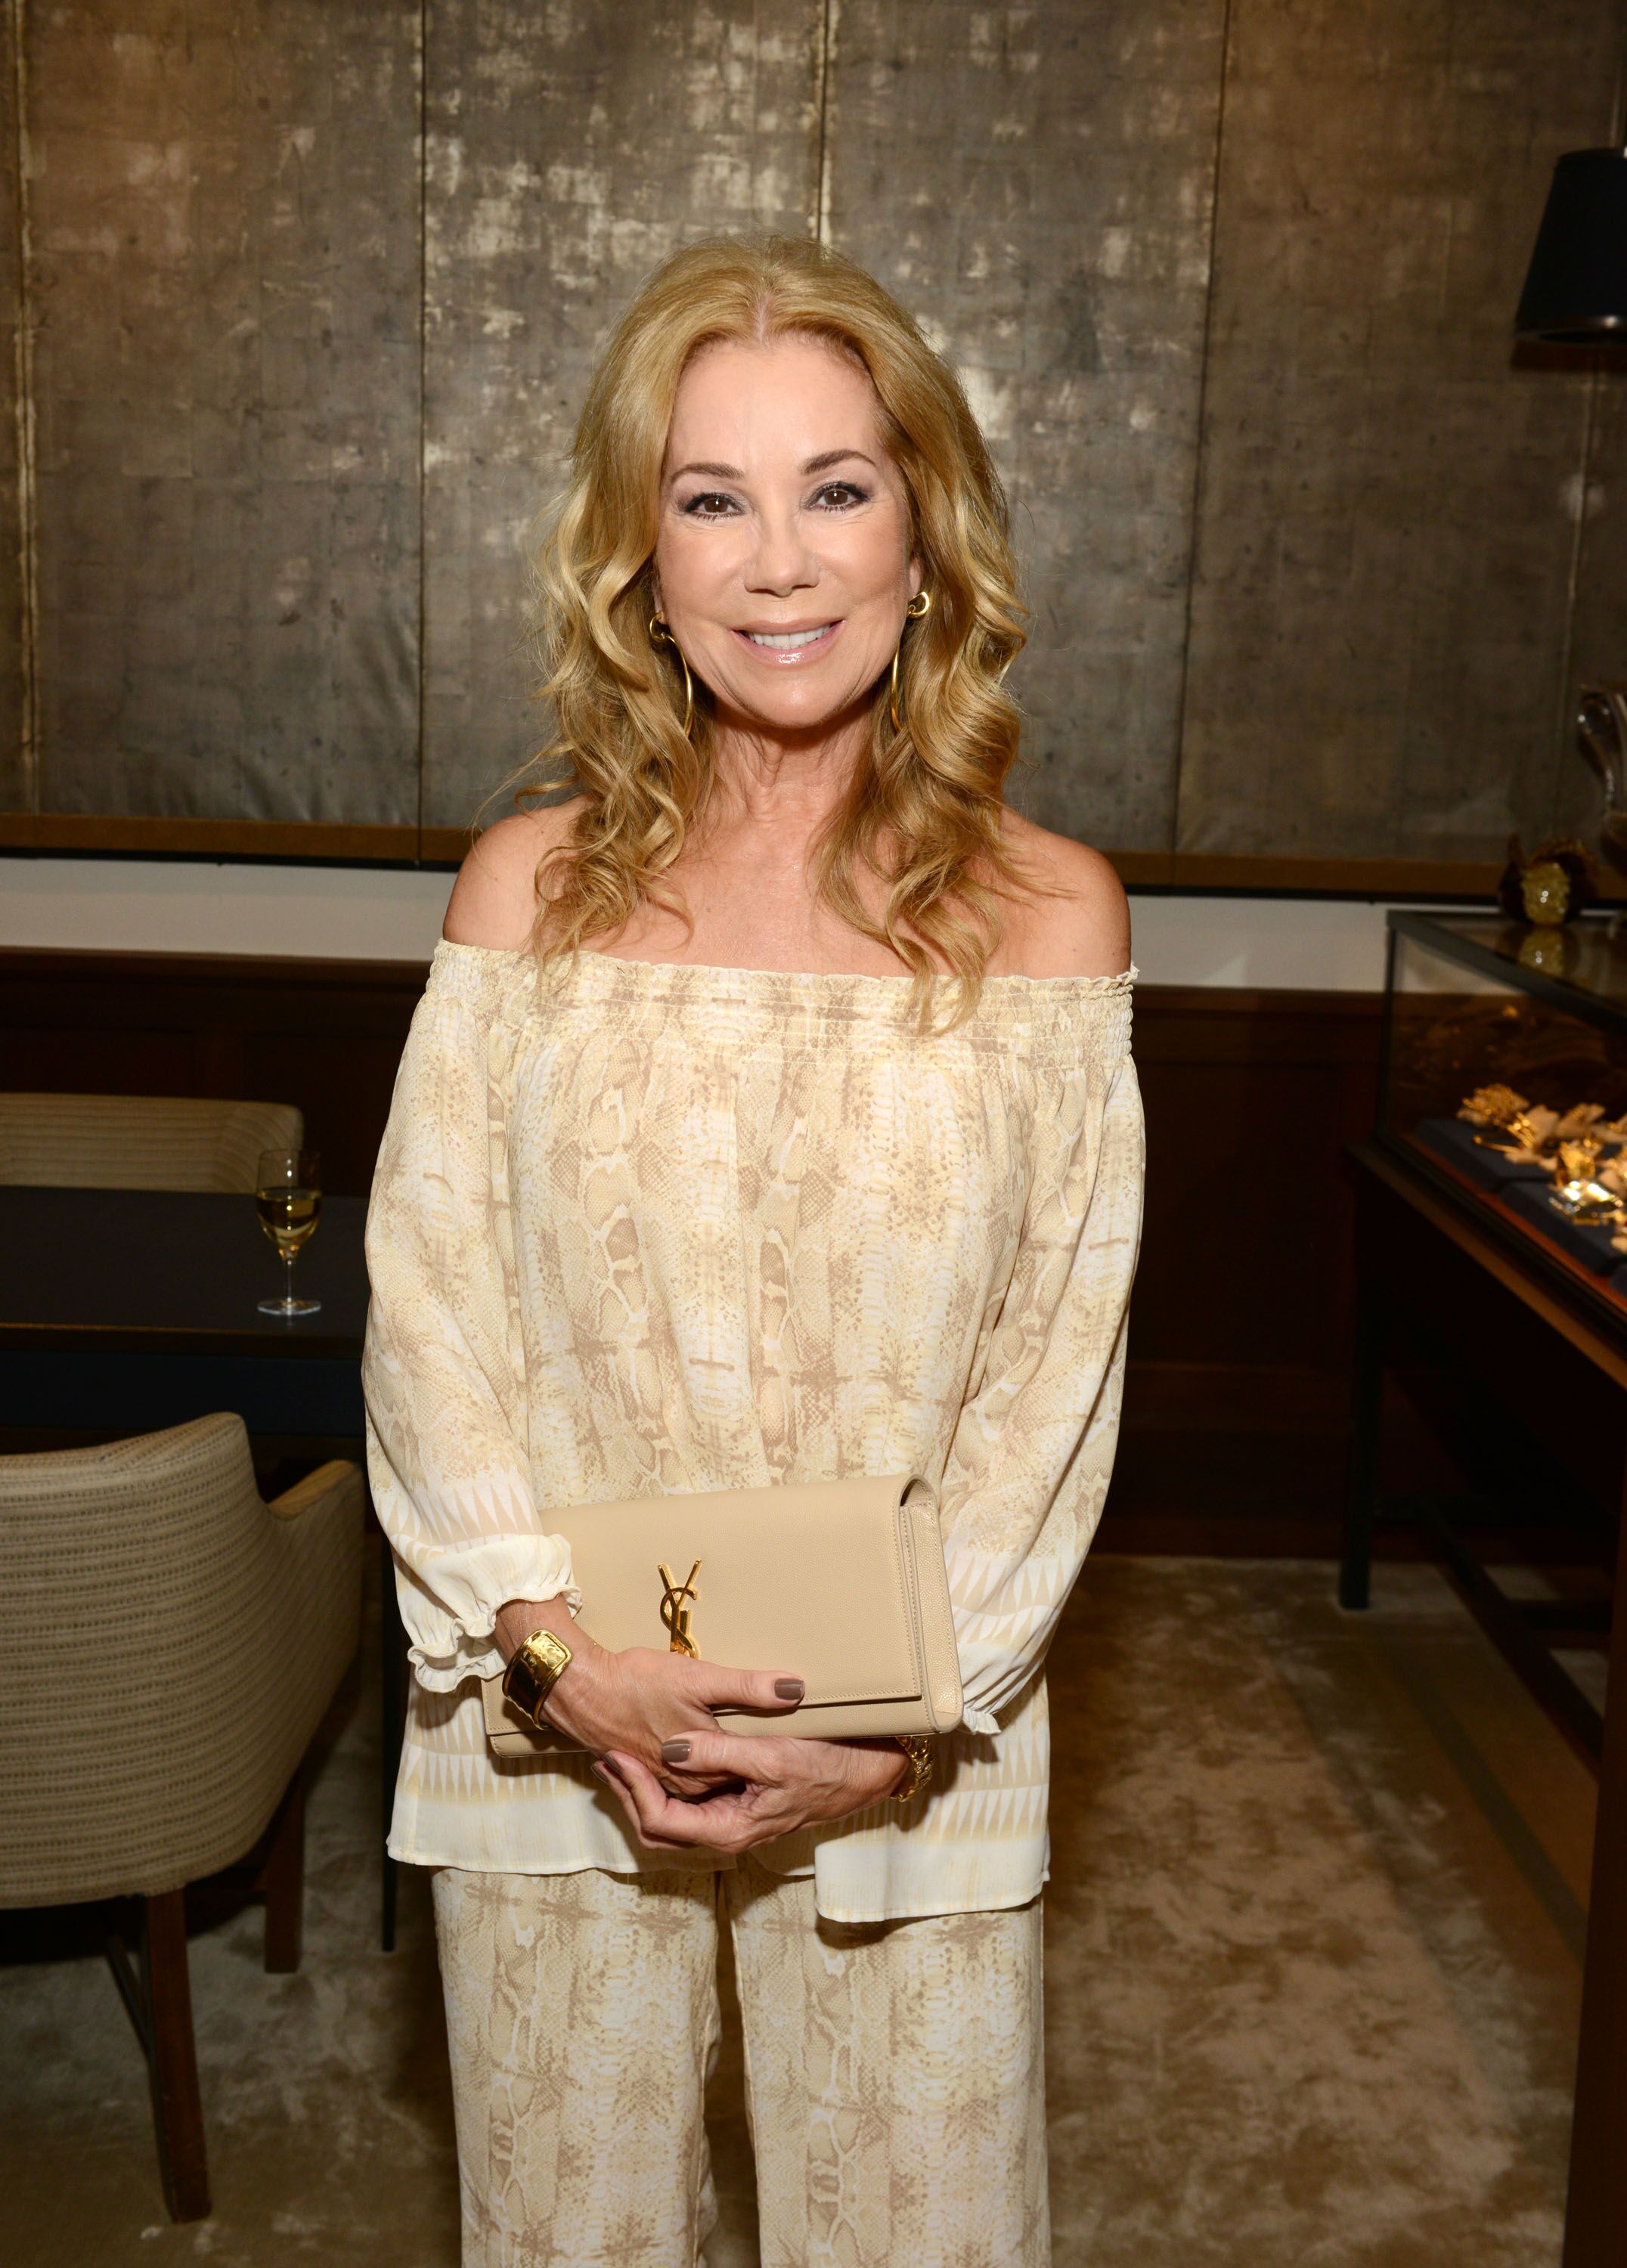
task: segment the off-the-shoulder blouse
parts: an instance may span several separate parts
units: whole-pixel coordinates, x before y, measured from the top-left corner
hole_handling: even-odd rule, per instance
[[[364,1366],[372,1491],[393,1548],[414,1674],[389,1850],[409,1862],[520,1873],[671,1868],[678,1854],[644,1852],[585,1759],[494,1760],[484,1743],[477,1679],[499,1668],[492,1622],[504,1600],[566,1595],[591,1631],[560,1528],[570,1507],[650,1494],[916,1471],[938,1485],[966,1697],[924,1795],[760,1846],[769,1866],[815,1877],[820,1912],[845,1922],[1009,1906],[1031,1899],[1046,1878],[1049,1745],[1043,1654],[1101,1513],[1115,1444],[1143,1183],[1143,1123],[1130,1045],[1132,970],[1108,978],[990,976],[971,1018],[944,1035],[917,1035],[909,977],[787,973],[633,961],[589,951],[539,974],[532,956],[441,941],[404,1050],[372,1190],[366,1238],[372,1296]]]

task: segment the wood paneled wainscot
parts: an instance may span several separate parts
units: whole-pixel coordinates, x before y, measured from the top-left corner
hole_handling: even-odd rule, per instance
[[[1341,1161],[1344,1145],[1372,1130],[1380,1021],[1376,995],[1145,987],[1137,991],[1135,1048],[1146,1103],[1149,1154],[1146,1231],[1132,1314],[1131,1374],[1119,1474],[1102,1542],[1124,1548],[1335,1550],[1348,1384],[1352,1299],[1350,1196]],[[387,1110],[396,1063],[425,974],[420,964],[13,950],[0,954],[0,1084],[9,1088],[188,1094],[297,1103],[335,1193],[365,1192]]]

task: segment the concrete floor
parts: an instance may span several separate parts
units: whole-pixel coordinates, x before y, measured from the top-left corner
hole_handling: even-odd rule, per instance
[[[1558,2260],[1593,1802],[1592,1782],[1432,1569],[1381,1568],[1371,1615],[1342,1616],[1326,1565],[1099,1557],[1089,1563],[1050,1660],[1057,1747],[1052,1881],[1047,1894],[1047,1992],[1056,2268],[1546,2268]],[[294,1978],[262,1973],[257,1910],[217,1921],[193,1938],[192,1970],[216,2214],[177,2228],[162,2213],[142,2060],[104,1967],[33,1936],[0,1970],[0,2257],[13,2268],[119,2268],[205,2257],[224,2268],[276,2268],[305,2259],[387,2268],[455,2268],[456,2182],[426,1883],[405,1870],[400,1950],[377,1950],[375,1678],[367,1661],[341,1699],[312,1803],[306,1962]],[[756,2257],[737,2058],[725,2056],[715,2092],[714,2146],[723,2217],[708,2268],[747,2268]]]

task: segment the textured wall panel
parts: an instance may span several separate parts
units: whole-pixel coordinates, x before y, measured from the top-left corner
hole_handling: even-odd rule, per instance
[[[1572,724],[1578,688],[1588,682],[1627,683],[1627,368],[1617,364],[1599,372],[1577,571],[1570,664],[1564,681],[1552,807],[1552,824],[1595,843],[1603,792],[1598,777],[1579,752]],[[1618,889],[1623,878],[1607,866],[1606,873]],[[1627,779],[1622,779],[1617,791],[1627,802]],[[1535,830],[1547,822],[1545,815],[1531,822]]]
[[[42,806],[64,811],[328,820],[416,818],[418,323],[416,7],[386,0],[103,1],[28,10],[27,52],[37,304]]]
[[[758,0],[758,5],[685,0],[634,12],[592,0],[432,0],[428,48],[429,136],[424,821],[459,827],[536,743],[530,667],[521,644],[526,595],[521,547],[529,520],[555,492],[595,349],[638,281],[669,250],[710,231],[765,225],[802,234],[812,223],[817,178],[820,0]]]
[[[1555,155],[1605,138],[1622,28],[1620,0],[1349,0],[1339,8],[1286,0],[1233,0],[1177,848],[1203,851],[1476,858],[1498,854],[1511,827],[1541,828],[1549,813],[1585,420],[1586,379],[1511,365],[1512,320]]]
[[[831,239],[876,271],[922,319],[962,372],[1012,490],[1030,582],[1031,644],[1014,677],[1026,710],[1025,747],[1037,768],[1016,798],[1045,824],[1115,847],[1167,848],[1171,834],[1223,9],[1220,0],[1053,0],[1036,5],[902,5],[899,0],[844,0],[837,18],[828,114],[828,204]]]
[[[0,811],[28,808],[31,802],[31,768],[23,742],[26,723],[23,524],[19,485],[18,396],[16,384],[22,283],[20,251],[19,139],[17,104],[17,56],[9,36],[0,33]]]
[[[1357,857],[1479,857],[1592,808],[1567,716],[1580,676],[1627,674],[1627,379],[1511,364],[1509,320],[1555,154],[1608,138],[1623,0],[1041,0],[1022,7],[921,0],[680,0],[644,11],[587,0],[36,0],[26,23],[37,453],[39,794],[19,755],[23,645],[11,327],[18,301],[12,79],[0,74],[0,810],[403,823],[461,824],[533,744],[521,536],[553,490],[593,351],[638,278],[672,246],[715,227],[825,225],[913,306],[961,366],[1012,486],[1035,613],[1018,680],[1035,771],[1016,792],[1048,823],[1115,847]],[[431,136],[422,180],[417,141],[421,18]]]

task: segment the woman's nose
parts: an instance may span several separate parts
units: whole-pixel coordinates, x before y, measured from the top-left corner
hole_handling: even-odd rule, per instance
[[[800,532],[794,516],[765,517],[757,522],[758,540],[747,563],[746,576],[748,588],[779,595],[809,586],[818,580],[819,567]]]

